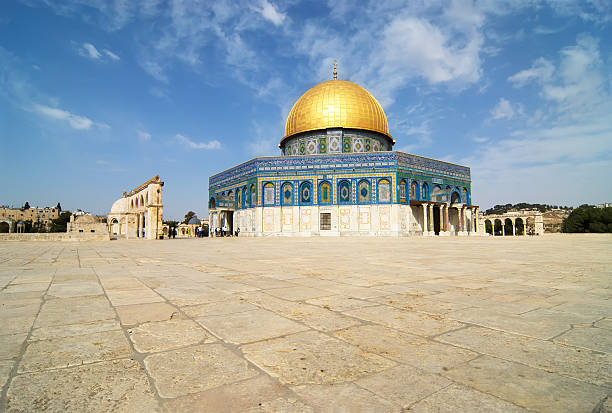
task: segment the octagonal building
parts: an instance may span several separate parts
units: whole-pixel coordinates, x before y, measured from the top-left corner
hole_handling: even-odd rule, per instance
[[[478,207],[471,204],[471,180],[469,167],[449,163],[393,150],[394,140],[389,133],[387,118],[380,104],[367,90],[352,82],[338,79],[334,69],[334,79],[320,83],[307,91],[297,100],[287,118],[284,135],[280,141],[281,156],[256,158],[209,177],[209,219],[212,236],[217,228],[225,228],[232,233],[239,231],[240,236],[263,236],[274,235],[305,236],[320,235],[341,236],[478,235]]]

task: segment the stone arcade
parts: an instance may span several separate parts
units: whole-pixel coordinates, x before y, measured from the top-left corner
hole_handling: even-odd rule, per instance
[[[420,235],[479,235],[478,207],[471,204],[471,176],[468,167],[391,150],[395,142],[389,133],[387,119],[381,106],[371,94],[359,85],[343,80],[338,80],[334,69],[334,79],[316,85],[299,98],[288,116],[284,135],[279,144],[281,156],[256,158],[212,176],[209,180],[209,214],[211,233],[217,228],[225,226],[233,232],[239,228],[241,236],[288,235],[388,235],[397,236]]]
[[[111,237],[118,238],[136,238],[157,239],[162,229],[162,216],[163,212],[162,197],[162,188],[164,184],[158,175],[134,189],[128,193],[124,192],[122,197],[113,204],[107,220]]]

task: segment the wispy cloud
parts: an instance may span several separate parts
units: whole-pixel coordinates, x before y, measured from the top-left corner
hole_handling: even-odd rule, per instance
[[[529,84],[538,88],[540,100],[535,115],[536,121],[527,123],[526,127],[514,130],[504,138],[485,142],[477,148],[475,156],[461,161],[473,165],[474,187],[487,194],[481,199],[486,203],[498,202],[529,201],[578,204],[587,199],[601,199],[600,192],[608,193],[612,188],[609,178],[609,171],[612,165],[612,92],[601,59],[597,41],[589,36],[581,35],[576,38],[576,44],[561,49],[557,60],[536,59],[530,69],[522,70],[507,80],[517,86]],[[498,117],[510,119],[514,109],[504,103],[505,99],[500,99]],[[522,193],[523,199],[508,199],[508,194]],[[581,190],[570,191],[569,187]]]
[[[88,57],[92,59],[99,59],[103,56],[101,54],[93,44],[89,43],[83,43],[82,47],[78,50],[82,56]]]
[[[121,59],[120,58],[118,55],[111,51],[107,49],[103,49],[103,51],[107,56],[113,60],[117,61]]]
[[[86,42],[78,46],[77,49],[78,54],[84,57],[99,61],[104,61],[108,59],[115,61],[120,60],[120,57],[115,53],[108,49],[99,50],[91,43]]]
[[[515,110],[512,104],[508,100],[504,98],[500,98],[496,106],[491,110],[491,114],[493,118],[497,120],[502,119],[511,120],[518,112],[522,112],[522,110],[519,106],[517,110]]]
[[[92,120],[86,117],[77,115],[67,111],[57,108],[55,108],[39,104],[33,105],[33,109],[37,112],[47,117],[58,120],[66,121],[73,129],[82,130],[86,130],[91,128],[94,124]]]
[[[192,140],[185,136],[180,134],[175,135],[176,140],[184,146],[189,149],[206,150],[214,150],[221,149],[221,143],[217,140],[213,140],[206,142],[197,142]]]
[[[152,137],[150,133],[140,130],[138,130],[137,133],[139,138],[141,142],[148,142],[150,141]]]
[[[274,24],[274,25],[279,26],[283,23],[287,15],[279,12],[275,6],[266,0],[261,0],[260,7],[255,9],[266,19]]]

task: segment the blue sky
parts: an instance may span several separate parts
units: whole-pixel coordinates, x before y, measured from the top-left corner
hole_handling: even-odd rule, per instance
[[[339,78],[354,81],[369,90],[383,106],[398,150],[471,166],[474,203],[486,208],[498,203],[533,202],[572,205],[612,201],[612,2],[604,0],[506,1],[325,1],[53,0],[3,0],[0,5],[0,142],[2,187],[0,203],[7,205],[56,205],[104,214],[121,194],[159,173],[164,182],[165,219],[180,219],[188,209],[206,215],[208,176],[256,156],[277,154],[287,114],[298,96],[317,83],[331,78],[333,60],[338,60]]]

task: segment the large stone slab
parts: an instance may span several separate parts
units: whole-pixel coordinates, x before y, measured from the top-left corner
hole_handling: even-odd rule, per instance
[[[178,316],[179,312],[175,307],[163,302],[158,302],[154,303],[148,303],[120,306],[114,307],[121,321],[121,325],[134,325],[146,322],[169,320],[176,316]]]
[[[134,345],[135,350],[142,353],[158,352],[187,346],[202,343],[208,343],[216,341],[214,337],[205,331],[197,324],[193,321],[184,319],[174,319],[166,321],[145,323],[128,330],[128,334]]]
[[[324,331],[333,331],[355,325],[360,324],[360,320],[316,306],[304,303],[285,300],[270,296],[263,293],[255,292],[244,295],[249,301],[259,306],[283,316],[303,323],[312,328]]]
[[[52,283],[47,293],[47,298],[61,298],[85,296],[103,295],[103,291],[99,283],[97,282],[59,283]]]
[[[216,316],[200,317],[196,319],[200,324],[217,336],[228,342],[239,344],[270,338],[307,330],[308,328],[293,321],[266,310],[259,309],[249,311]]]
[[[123,412],[128,413],[140,411],[145,412],[154,412],[161,411],[144,371],[137,362],[124,359],[80,366],[72,368],[19,375],[13,379],[8,390],[6,412],[42,411],[49,412]]]
[[[377,325],[365,325],[350,328],[336,332],[335,336],[344,340],[366,351],[373,353],[435,373],[478,357],[478,353],[468,350],[435,342],[421,337]]]
[[[487,356],[483,356],[441,374],[457,382],[505,400],[522,407],[539,412],[562,413],[591,413],[595,408],[607,395],[607,390],[601,387],[520,364]]]
[[[292,301],[299,301],[317,297],[332,295],[330,292],[325,290],[303,286],[294,286],[296,287],[291,287],[272,289],[265,291],[269,294],[276,297]]]
[[[5,335],[0,336],[0,359],[8,359],[17,357],[21,351],[21,347],[26,339],[27,335],[26,333],[17,334]]]
[[[244,298],[237,297],[233,297],[225,301],[218,302],[193,306],[186,306],[181,309],[189,316],[194,318],[208,316],[213,316],[224,315],[258,309],[255,305],[251,304]]]
[[[336,384],[323,384],[319,385],[313,384],[294,386],[291,388],[304,399],[308,403],[322,412],[329,413],[334,413],[339,411],[348,412],[387,412],[391,413],[395,412],[400,413],[403,409],[398,405],[392,403],[352,383],[338,383]]]
[[[436,340],[501,358],[522,363],[527,365],[601,385],[612,385],[612,356],[557,344],[547,341],[475,326],[451,332],[440,336]]]
[[[160,396],[170,398],[201,392],[209,389],[251,378],[258,375],[257,371],[248,365],[246,361],[220,344],[206,344],[147,356],[144,361],[147,369],[154,380]]]
[[[555,338],[554,341],[565,344],[608,353],[612,353],[612,332],[609,330],[604,328],[588,327],[577,327]]]
[[[101,320],[88,323],[74,324],[58,326],[41,327],[33,329],[30,337],[30,341],[45,340],[57,338],[84,335],[105,331],[120,330],[121,328],[120,324],[115,320]]]
[[[15,361],[13,360],[0,360],[0,389],[2,389],[7,382],[14,365]]]
[[[488,413],[492,412],[509,413],[528,413],[529,411],[511,403],[467,387],[457,384],[453,384],[440,390],[411,406],[409,411],[412,413],[429,413],[433,412],[442,413],[468,412],[473,413]]]
[[[241,347],[246,358],[274,377],[278,377],[282,383],[295,385],[306,384],[325,384],[352,381],[362,376],[378,372],[395,365],[392,361],[383,358],[377,355],[365,352],[356,347],[322,333],[313,331],[308,331],[274,339],[245,345]]]
[[[163,297],[162,297],[153,290],[147,288],[145,289],[114,290],[107,290],[106,292],[110,300],[114,306],[120,306],[137,304],[159,302],[165,301]]]
[[[453,320],[447,319],[442,316],[434,316],[422,313],[405,311],[389,306],[382,305],[380,306],[362,308],[346,311],[345,313],[354,317],[373,322],[414,334],[424,336],[431,336],[462,327],[463,324]]]
[[[292,395],[290,391],[275,380],[264,374],[238,382],[229,384],[170,400],[165,404],[169,412],[184,413],[198,413],[206,410],[214,412],[241,413],[250,409],[256,409],[262,406],[264,403],[273,401],[283,396],[288,397]]]
[[[78,297],[48,300],[44,303],[36,320],[35,327],[41,327],[81,323],[86,323],[101,320],[114,319],[116,315],[105,296],[96,296],[94,297]]]
[[[438,375],[427,373],[411,366],[398,366],[373,375],[357,380],[356,384],[365,389],[404,408],[408,408],[412,404],[451,384],[451,381]]]
[[[126,338],[122,331],[107,331],[91,334],[36,341],[28,344],[19,367],[19,373],[79,365],[130,356],[132,351]]]

